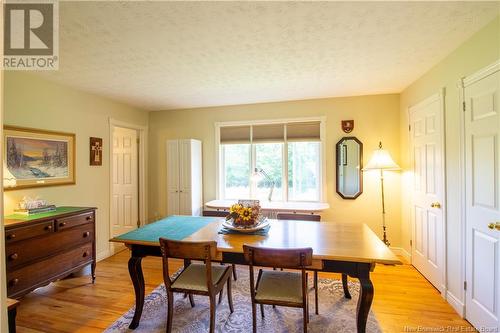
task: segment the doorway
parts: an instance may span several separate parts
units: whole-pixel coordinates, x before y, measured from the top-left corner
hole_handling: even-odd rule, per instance
[[[145,143],[146,129],[142,127],[111,120],[110,125],[110,239],[111,238],[133,230],[145,224],[146,220],[145,199],[146,189],[145,184],[146,177],[145,173],[146,167]],[[110,243],[110,256],[124,249],[123,245],[115,243]]]

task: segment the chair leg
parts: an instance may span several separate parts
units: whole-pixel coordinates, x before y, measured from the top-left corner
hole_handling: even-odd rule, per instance
[[[232,264],[233,276],[234,280],[237,281],[237,277],[236,266],[235,264]]]
[[[260,304],[261,317],[264,318],[265,318],[264,309],[264,305],[262,304]]]
[[[230,310],[230,313],[233,313],[234,311],[234,309],[232,299],[232,285],[231,278],[228,278],[227,283],[227,288],[228,302]]]
[[[215,329],[215,322],[216,312],[215,295],[212,295],[208,298],[210,298],[210,328],[209,332],[212,333],[214,333]]]
[[[218,303],[219,305],[222,301],[223,294],[223,290],[222,288],[219,294],[219,298]]]
[[[257,324],[256,321],[256,306],[255,302],[252,302],[252,321],[253,329],[253,333],[255,333],[257,332],[256,325]]]
[[[171,292],[167,292],[167,302],[168,306],[167,313],[167,323],[166,332],[169,333],[172,331],[173,311],[173,293]]]
[[[308,318],[308,314],[307,307],[309,305],[306,304],[303,309],[303,332],[306,333],[307,333]]]
[[[314,271],[314,283],[315,301],[315,312],[317,316],[319,314],[318,289],[318,272],[316,271]]]
[[[193,307],[194,309],[195,305],[194,298],[192,294],[187,295],[189,296],[189,299],[191,307]]]

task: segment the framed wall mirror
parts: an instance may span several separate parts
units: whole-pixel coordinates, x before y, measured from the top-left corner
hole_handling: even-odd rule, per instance
[[[363,153],[363,144],[355,137],[344,137],[336,144],[336,155],[337,159],[336,174],[336,192],[344,199],[355,199],[361,195],[363,191],[362,165]]]

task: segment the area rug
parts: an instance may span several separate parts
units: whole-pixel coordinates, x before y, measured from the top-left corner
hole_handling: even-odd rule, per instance
[[[310,291],[310,322],[308,326],[309,332],[325,332],[348,333],[356,332],[356,306],[359,293],[359,282],[349,282],[349,289],[353,299],[346,299],[345,300],[341,280],[319,279],[319,315],[314,314],[314,292]],[[233,295],[234,311],[231,315],[227,303],[227,294],[225,289],[222,303],[217,306],[216,313],[216,332],[252,332],[252,313],[249,292],[249,270],[239,266],[238,271],[238,280],[233,282]],[[107,328],[106,333],[129,332],[146,332],[150,333],[165,332],[167,307],[166,300],[165,286],[162,284],[146,297],[139,328],[129,331],[128,326],[133,317],[134,307]],[[192,309],[188,299],[179,294],[175,294],[174,307],[173,332],[192,333],[209,331],[209,314],[208,297],[194,296],[196,306]],[[258,306],[257,326],[257,332],[302,332],[302,309],[293,308],[265,306],[265,318],[262,318]],[[366,332],[375,333],[382,332],[373,313],[369,313]],[[312,287],[312,280],[308,283]]]

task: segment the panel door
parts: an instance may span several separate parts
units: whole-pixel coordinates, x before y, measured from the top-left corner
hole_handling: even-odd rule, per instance
[[[139,204],[138,197],[138,145],[137,143],[138,135],[136,130],[126,128],[114,127],[112,142],[113,146],[112,175],[113,182],[112,191],[112,207],[111,211],[112,229],[113,237],[137,228],[139,219],[138,214],[138,208]]]
[[[180,184],[179,173],[179,144],[177,140],[168,140],[167,143],[167,150],[166,154],[167,162],[167,215],[174,215],[179,214],[179,188]]]
[[[466,318],[477,328],[498,328],[500,324],[500,211],[499,189],[500,185],[500,146],[499,142],[500,128],[499,104],[500,100],[500,72],[498,68],[496,72],[465,86],[464,90],[465,112],[466,200],[466,277],[467,281],[466,300]]]
[[[188,190],[181,190],[179,194],[179,214],[182,215],[192,215],[192,211],[191,192]]]
[[[444,184],[443,119],[442,94],[436,94],[410,109],[410,146],[412,158],[413,184],[411,213],[412,227],[412,263],[439,291],[444,292],[444,231]]]
[[[185,192],[189,192],[191,188],[191,140],[181,140],[179,143],[179,155],[178,159],[179,169],[179,189],[181,193]]]

